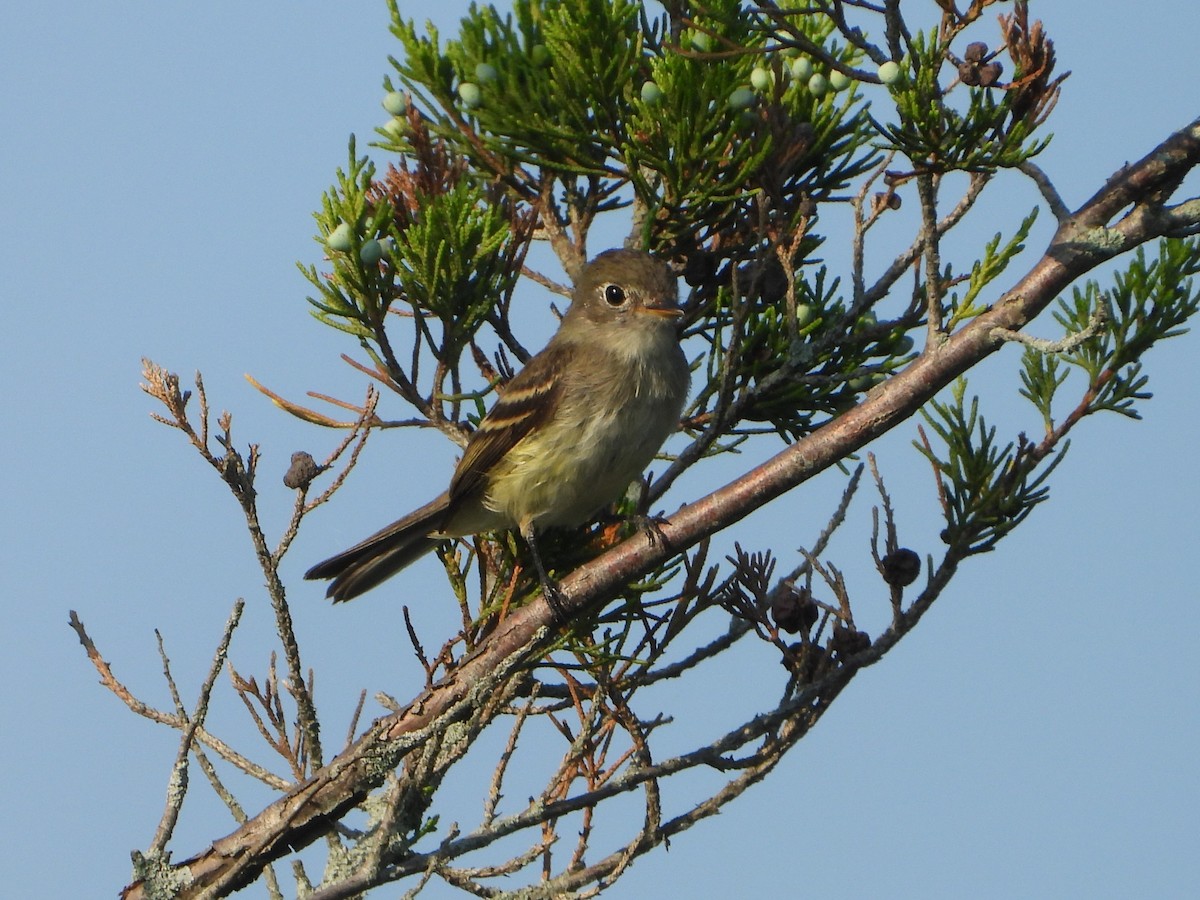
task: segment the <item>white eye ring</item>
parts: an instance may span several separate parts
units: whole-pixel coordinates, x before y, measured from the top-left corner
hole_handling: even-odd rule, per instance
[[[604,299],[610,306],[617,307],[623,305],[626,301],[626,291],[619,285],[610,283],[604,287]]]

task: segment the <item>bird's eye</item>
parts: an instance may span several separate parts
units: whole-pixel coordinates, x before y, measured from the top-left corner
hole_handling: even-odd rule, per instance
[[[626,294],[624,289],[618,285],[614,284],[608,284],[604,290],[604,297],[606,302],[610,305],[615,307],[623,305],[626,300]]]

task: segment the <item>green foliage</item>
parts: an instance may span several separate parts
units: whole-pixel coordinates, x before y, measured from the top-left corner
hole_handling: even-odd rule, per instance
[[[657,221],[653,244],[691,246],[719,230],[739,227],[758,191],[770,192],[776,209],[794,206],[796,198],[826,196],[869,168],[873,159],[865,145],[870,130],[854,91],[817,97],[788,75],[781,53],[773,62],[775,91],[756,97],[748,109],[731,109],[727,101],[736,90],[748,90],[751,70],[762,61],[758,55],[742,54],[716,60],[696,51],[696,44],[761,48],[768,42],[752,11],[736,3],[715,4],[696,20],[700,29],[681,46],[669,39],[670,20],[645,21],[640,3],[518,0],[512,15],[502,16],[492,7],[473,7],[457,39],[441,44],[435,30],[422,37],[393,4],[393,31],[405,46],[404,60],[393,62],[399,81],[421,101],[431,129],[480,169],[509,179],[527,197],[538,175],[557,175],[567,187],[577,178],[588,179],[582,204],[610,210],[631,202],[628,194],[613,196],[626,185]],[[479,66],[489,66],[478,105],[466,107],[455,87],[478,81]],[[803,20],[814,41],[827,40],[834,26],[826,17],[814,15]],[[850,63],[857,55],[846,49],[838,54]]]
[[[1036,206],[1021,223],[1013,237],[1001,247],[1002,235],[998,232],[984,248],[982,257],[973,264],[966,291],[960,300],[956,294],[952,295],[950,305],[951,315],[946,326],[949,331],[963,321],[974,317],[986,311],[988,307],[977,302],[982,290],[1002,274],[1014,257],[1024,250],[1026,240],[1039,212]]]
[[[781,265],[770,263],[758,277],[747,275],[742,284],[718,290],[714,305],[711,349],[707,356],[707,376],[697,403],[702,406],[725,387],[738,397],[741,417],[751,423],[767,422],[785,440],[799,439],[855,403],[856,398],[911,360],[912,340],[906,337],[906,324],[900,321],[880,323],[872,312],[854,318],[840,292],[841,281],[821,265],[812,272],[797,273],[789,296]],[[746,433],[761,430],[748,424]]]
[[[378,268],[362,263],[361,252],[364,241],[385,233],[391,212],[386,203],[373,207],[367,196],[374,182],[375,166],[365,157],[357,156],[355,142],[351,138],[348,168],[336,170],[336,183],[323,197],[322,210],[315,215],[322,242],[326,247],[333,271],[324,278],[314,266],[301,266],[301,271],[320,294],[317,298],[307,298],[316,309],[315,316],[326,324],[364,339],[369,337],[375,324],[382,321],[388,303],[382,295],[382,281]],[[349,227],[350,241],[348,250],[338,251],[328,246],[329,237],[343,224]]]
[[[1030,348],[1025,349],[1022,360],[1021,383],[1020,394],[1031,402],[1042,416],[1046,432],[1051,432],[1054,428],[1054,420],[1052,412],[1053,399],[1057,391],[1067,380],[1069,373],[1057,356]]]
[[[442,194],[416,194],[416,207],[406,215],[406,227],[397,229],[394,265],[403,298],[420,313],[430,313],[444,326],[451,347],[462,348],[494,309],[497,297],[509,296],[517,275],[508,261],[507,247],[513,237],[506,212],[502,204],[489,203],[481,187],[463,178]]]
[[[425,152],[415,158],[412,171],[392,169],[385,180],[394,189],[386,192],[375,179],[375,167],[364,157],[358,157],[352,139],[348,170],[337,170],[337,183],[325,194],[322,212],[316,216],[321,234],[328,236],[343,223],[349,226],[351,244],[344,252],[327,245],[332,271],[322,276],[313,265],[301,270],[320,294],[309,298],[320,321],[357,336],[367,347],[386,345],[385,316],[397,299],[408,306],[419,323],[430,316],[442,331],[439,339],[423,328],[427,345],[437,360],[452,365],[500,300],[511,295],[518,274],[514,258],[522,254],[523,234],[514,228],[506,203],[500,202],[448,155],[429,144],[428,135],[421,135]],[[364,259],[363,246],[370,240],[382,241],[383,260]]]
[[[1200,294],[1194,289],[1193,278],[1200,270],[1200,243],[1195,238],[1163,240],[1159,242],[1157,258],[1149,261],[1144,248],[1138,248],[1124,272],[1114,273],[1112,291],[1107,295],[1110,325],[1098,339],[1086,343],[1065,358],[1086,373],[1092,386],[1089,411],[1108,410],[1139,419],[1135,401],[1151,396],[1144,389],[1149,379],[1142,373],[1141,358],[1156,342],[1186,333],[1183,325],[1200,307]],[[1089,281],[1083,290],[1075,289],[1071,303],[1061,299],[1055,317],[1067,330],[1082,330],[1097,303],[1105,302],[1096,283]]]
[[[685,246],[698,243],[720,230],[740,230],[755,216],[749,202],[760,191],[768,196],[775,211],[796,210],[799,198],[828,196],[871,167],[876,158],[865,150],[868,128],[859,96],[853,92],[815,96],[804,83],[791,77],[787,59],[781,54],[745,53],[718,60],[660,45],[648,56],[649,76],[666,94],[658,104],[635,102],[629,132],[634,139],[626,148],[626,168],[641,202],[658,213],[665,242]],[[735,3],[709,9],[709,15],[698,17],[698,24],[716,37],[722,47],[733,46],[760,51],[769,45],[769,36],[761,31],[751,10]],[[826,17],[813,14],[800,20],[807,34],[815,43],[828,40],[834,27]],[[750,88],[752,70],[770,64],[772,89],[760,93]],[[754,99],[747,109],[730,109],[725,101],[737,91],[747,92]],[[849,63],[857,57],[848,52],[841,54]]]
[[[1124,271],[1113,274],[1113,289],[1105,294],[1093,279],[1073,291],[1072,300],[1060,299],[1055,318],[1068,334],[1078,334],[1094,327],[1098,308],[1103,313],[1103,329],[1066,353],[1054,355],[1028,348],[1023,359],[1021,394],[1032,402],[1043,417],[1048,433],[1056,427],[1052,409],[1057,390],[1068,380],[1068,365],[1084,372],[1088,389],[1082,403],[1071,412],[1068,422],[1105,410],[1138,419],[1137,401],[1149,399],[1148,378],[1143,372],[1142,358],[1159,341],[1186,333],[1185,322],[1200,309],[1200,293],[1194,289],[1193,278],[1200,270],[1200,242],[1191,238],[1159,241],[1157,258],[1149,261],[1143,247],[1138,249]]]
[[[906,77],[890,86],[899,121],[891,125],[872,120],[884,140],[883,146],[903,154],[917,167],[935,172],[960,171],[989,172],[999,168],[1012,168],[1041,152],[1050,139],[1031,140],[1037,124],[1013,108],[1014,94],[985,87],[968,87],[966,110],[956,110],[948,101],[941,79],[948,49],[935,30],[926,34],[918,33],[913,37],[911,65]]]
[[[517,161],[555,172],[604,177],[619,174],[611,165],[624,141],[622,112],[641,66],[642,42],[639,26],[640,3],[598,0],[571,3],[522,0],[514,5],[514,14],[503,17],[493,6],[473,7],[463,20],[459,36],[441,48],[435,29],[426,37],[418,35],[414,24],[403,19],[395,0],[391,0],[393,31],[404,45],[404,59],[393,63],[402,84],[421,99],[427,110],[442,109],[431,127],[483,168],[505,168]],[[479,65],[491,66],[496,78],[481,83],[482,101],[475,109],[463,110],[454,85],[478,80]],[[469,114],[476,140],[464,140],[460,125]]]
[[[935,400],[921,414],[945,446],[941,456],[928,443],[915,445],[931,463],[938,474],[944,516],[947,524],[941,536],[952,552],[960,558],[989,551],[1049,496],[1046,482],[1051,472],[1065,457],[1067,446],[1045,466],[1040,466],[1044,456],[1022,437],[1018,444],[998,445],[995,426],[989,427],[978,409],[978,398],[972,398],[968,409],[964,404],[966,381],[961,379],[954,385],[949,402]]]

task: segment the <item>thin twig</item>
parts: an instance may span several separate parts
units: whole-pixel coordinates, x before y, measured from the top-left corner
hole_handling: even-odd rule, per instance
[[[202,685],[195,709],[182,736],[167,791],[167,805],[147,852],[154,855],[162,853],[173,834],[188,786],[188,759],[199,729],[207,716],[212,689],[227,657],[229,644],[240,619],[245,603],[239,598],[235,603],[213,658],[208,675]],[[162,657],[169,679],[169,664],[164,650]]]
[[[191,724],[186,717],[168,714],[148,705],[134,696],[124,684],[117,679],[86,631],[84,625],[73,609],[69,617],[69,624],[76,633],[89,658],[100,675],[101,684],[111,691],[134,713],[150,720],[181,731],[188,728]],[[292,783],[257,765],[199,726],[195,730],[194,738],[207,746],[232,765],[268,786],[281,792],[293,787]]]

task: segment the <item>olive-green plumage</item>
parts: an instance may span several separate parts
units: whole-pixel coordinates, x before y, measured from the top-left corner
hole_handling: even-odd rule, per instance
[[[649,462],[678,422],[688,391],[689,369],[678,339],[677,283],[665,264],[640,251],[614,250],[601,254],[584,268],[565,316],[552,340],[508,383],[471,437],[446,493],[351,548],[311,568],[305,578],[333,580],[326,593],[336,601],[348,600],[383,582],[432,548],[440,539],[516,527],[537,555],[534,532],[546,527],[579,525],[622,494]]]

